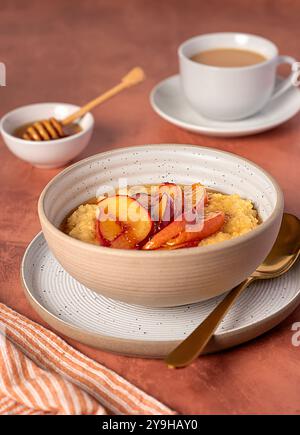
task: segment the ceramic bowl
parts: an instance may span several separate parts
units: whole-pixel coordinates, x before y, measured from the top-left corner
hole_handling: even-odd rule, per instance
[[[80,107],[75,105],[60,103],[41,103],[24,106],[7,113],[1,120],[0,129],[3,139],[10,151],[19,158],[28,162],[35,166],[42,168],[50,168],[61,167],[73,159],[85,149],[89,142],[91,137],[94,124],[94,118],[89,112],[79,120],[82,131],[74,135],[64,138],[51,141],[29,141],[18,138],[14,135],[15,130],[21,126],[41,119],[48,119],[53,116],[58,119],[62,119],[75,112]]]
[[[165,144],[125,148],[98,154],[77,163],[64,170],[49,183],[41,194],[38,205],[39,216],[43,231],[51,251],[62,266],[68,273],[85,286],[107,297],[133,304],[162,307],[174,306],[196,302],[216,296],[230,289],[249,276],[264,259],[270,250],[278,234],[283,212],[283,194],[274,179],[254,163],[232,154],[213,149],[188,145]],[[160,183],[165,181],[190,184],[199,181],[211,188],[227,193],[239,193],[242,197],[252,200],[258,211],[262,222],[258,227],[246,234],[237,238],[210,246],[190,248],[172,251],[150,251],[120,250],[88,244],[72,238],[60,231],[59,226],[67,214],[77,206],[95,195],[99,187],[106,185],[118,186],[118,179],[126,177],[129,185],[139,184]]]

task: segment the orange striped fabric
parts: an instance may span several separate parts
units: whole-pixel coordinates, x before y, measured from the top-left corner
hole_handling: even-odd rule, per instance
[[[89,414],[101,415],[110,414],[132,415],[132,414],[161,415],[175,414],[170,409],[131,384],[119,375],[94,361],[77,351],[52,332],[0,303],[0,415],[15,414],[37,415],[42,414],[64,414],[68,415]]]

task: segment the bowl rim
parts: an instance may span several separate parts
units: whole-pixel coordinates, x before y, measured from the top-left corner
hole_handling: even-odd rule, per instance
[[[26,140],[17,137],[7,131],[3,126],[4,122],[13,114],[18,111],[25,110],[33,107],[51,105],[55,106],[57,105],[68,106],[72,106],[75,110],[82,107],[71,103],[55,102],[44,102],[42,103],[34,103],[18,107],[9,111],[1,118],[0,123],[0,131],[3,136],[6,136],[15,141],[15,143],[21,144],[23,146],[25,142],[28,145],[37,146],[41,145],[46,146],[50,142],[53,146],[53,141],[39,141]],[[83,136],[93,128],[95,123],[94,117],[91,112],[87,112],[84,116],[90,117],[91,125],[85,128],[82,127],[82,131],[79,132],[70,136],[69,136],[55,140],[55,144],[67,142],[73,139],[81,138]],[[79,118],[83,120],[83,117]]]
[[[214,148],[189,144],[169,143],[160,143],[158,144],[149,144],[128,147],[124,147],[95,154],[71,165],[62,171],[50,180],[44,188],[40,195],[38,202],[38,214],[41,223],[48,226],[48,229],[62,240],[75,247],[90,251],[91,252],[100,253],[120,257],[128,256],[140,258],[153,257],[171,257],[183,255],[202,255],[212,252],[216,252],[239,245],[242,245],[252,238],[259,235],[273,224],[278,217],[278,213],[283,214],[284,199],[282,191],[277,182],[268,172],[250,160],[230,152],[225,151]],[[50,222],[44,211],[44,200],[49,188],[76,167],[84,165],[98,157],[116,154],[121,151],[134,151],[140,149],[160,147],[167,148],[179,145],[186,148],[192,148],[200,150],[206,150],[220,154],[225,154],[243,160],[252,165],[266,176],[274,187],[276,192],[276,201],[274,209],[268,218],[255,228],[247,233],[232,239],[206,246],[198,246],[191,248],[184,248],[177,250],[151,250],[147,251],[137,250],[115,249],[91,244],[71,237],[63,232]]]

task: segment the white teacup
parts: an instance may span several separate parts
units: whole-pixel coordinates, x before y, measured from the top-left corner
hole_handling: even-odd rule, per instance
[[[296,60],[291,57],[278,55],[278,50],[275,44],[264,38],[254,35],[238,33],[214,33],[193,37],[182,44],[178,50],[181,81],[184,94],[193,108],[203,116],[218,120],[228,121],[241,119],[252,115],[260,110],[272,99],[287,91],[292,85],[292,74],[275,87],[276,71],[278,65],[282,63],[294,64]],[[194,62],[191,57],[199,52],[219,48],[235,48],[257,52],[265,57],[265,61],[250,66],[238,67],[218,67]]]

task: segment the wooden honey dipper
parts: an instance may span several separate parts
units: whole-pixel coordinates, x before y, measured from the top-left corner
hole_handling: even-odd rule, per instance
[[[47,120],[38,121],[34,123],[26,129],[22,136],[24,140],[43,141],[57,139],[67,136],[64,132],[63,127],[68,125],[88,112],[92,109],[125,89],[135,85],[144,80],[145,76],[143,71],[139,66],[133,69],[126,75],[122,78],[121,82],[112,88],[86,104],[74,113],[70,115],[66,118],[60,121],[53,117]]]

